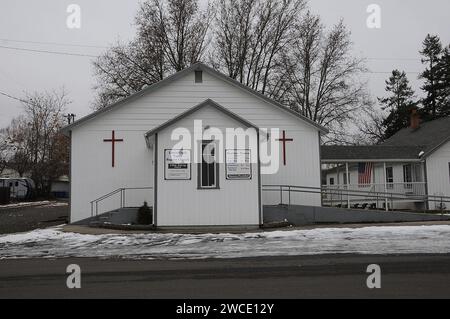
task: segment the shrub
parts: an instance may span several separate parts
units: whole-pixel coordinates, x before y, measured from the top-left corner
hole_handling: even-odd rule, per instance
[[[144,202],[143,206],[140,207],[138,211],[138,224],[141,225],[152,225],[153,215],[152,209],[148,206],[147,202]]]

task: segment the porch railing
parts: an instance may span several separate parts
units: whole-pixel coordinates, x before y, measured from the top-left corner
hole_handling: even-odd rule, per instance
[[[137,203],[141,204],[145,201],[152,205],[152,195],[150,191],[153,190],[153,187],[137,187],[133,188],[121,188],[117,189],[94,200],[90,202],[91,210],[91,217],[99,215],[99,205],[103,202],[108,201],[112,209],[120,209],[126,207],[133,204],[136,205]],[[143,195],[135,194],[139,191],[143,191]],[[129,198],[130,196],[132,199],[131,201]],[[116,204],[113,203],[116,202]]]
[[[402,182],[403,183],[372,184],[352,184],[348,185],[344,184],[338,185],[323,185],[322,189],[330,192],[330,193],[334,190],[338,191],[342,190],[349,191],[362,191],[367,192],[380,193],[399,194],[407,196],[426,196],[426,182],[410,182],[406,183]]]
[[[278,203],[283,205],[300,204],[293,199],[295,194],[317,194],[321,196],[323,204],[329,206],[340,205],[344,207],[351,207],[353,203],[376,203],[376,208],[380,207],[383,202],[385,204],[384,209],[389,210],[388,202],[391,208],[394,201],[411,201],[435,203],[443,209],[450,208],[450,196],[426,195],[425,187],[425,183],[397,183],[400,184],[410,184],[413,186],[403,185],[402,187],[393,185],[393,188],[384,190],[384,184],[382,190],[376,185],[367,185],[367,187],[356,187],[359,185],[343,185],[346,187],[338,187],[338,185],[317,187],[298,186],[290,185],[263,185],[262,189],[263,193],[268,193],[275,194],[275,199]],[[363,208],[370,208],[369,205]]]

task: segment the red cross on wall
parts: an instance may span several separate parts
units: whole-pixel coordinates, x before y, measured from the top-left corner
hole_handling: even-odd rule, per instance
[[[285,167],[286,165],[286,142],[290,142],[294,140],[291,138],[286,138],[286,131],[283,130],[283,137],[281,139],[277,139],[277,141],[279,141],[283,143],[283,163]]]
[[[118,142],[123,142],[123,139],[116,139],[115,136],[115,132],[113,129],[112,134],[112,138],[110,139],[105,139],[102,141],[107,142],[111,142],[112,144],[112,167],[115,167],[115,143]]]

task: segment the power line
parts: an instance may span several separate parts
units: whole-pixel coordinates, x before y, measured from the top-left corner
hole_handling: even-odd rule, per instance
[[[27,101],[20,98],[16,97],[4,92],[0,91],[0,95],[2,95],[8,97],[8,98],[16,100],[20,102],[30,104],[30,102],[27,102]]]
[[[20,43],[40,44],[47,45],[68,46],[73,47],[77,47],[96,48],[106,49],[109,47],[105,46],[90,45],[82,44],[67,43],[53,42],[36,41],[22,40],[18,40],[10,39],[0,38],[0,42],[1,41]]]
[[[392,71],[366,71],[364,72],[361,73],[377,74],[392,74]],[[413,71],[403,71],[403,72],[411,74],[419,74],[423,72]]]
[[[40,106],[30,101],[29,101],[16,97],[4,92],[0,91],[0,95],[2,95],[11,99],[19,101],[19,102],[33,106]]]
[[[19,102],[27,104],[32,106],[36,106],[37,104],[34,103],[20,98],[16,97],[4,92],[0,91],[0,95],[2,95],[11,99],[13,99],[19,101]]]
[[[32,44],[53,45],[59,46],[80,47],[93,48],[108,49],[109,47],[107,46],[103,46],[90,44],[70,43],[57,42],[28,40],[21,40],[4,38],[0,38],[0,41],[12,42],[17,43],[28,43]],[[393,57],[368,57],[365,59],[372,60],[403,60],[420,61],[420,58],[414,57],[416,58],[410,57],[397,57],[399,58]]]
[[[386,61],[390,60],[395,61],[415,61],[419,62],[421,61],[420,58],[397,58],[391,57],[393,58],[385,57],[368,57],[367,60],[377,60]]]
[[[0,46],[0,48],[15,50],[22,51],[35,52],[53,54],[63,55],[72,56],[77,56],[84,57],[97,58],[98,56],[86,54],[73,53],[69,52],[54,51],[44,50],[31,49],[14,47],[4,46]]]
[[[14,47],[6,46],[1,46],[0,44],[0,48],[15,50],[21,51],[34,52],[41,53],[54,54],[61,55],[74,56],[85,57],[94,58],[98,58],[98,56],[94,55],[85,54],[69,52],[54,51],[46,50],[31,49],[25,48]],[[374,74],[390,74],[393,72],[391,71],[366,71],[361,73]],[[414,71],[405,71],[405,73],[415,74],[419,74],[422,72]],[[372,59],[390,59],[388,58],[369,58]],[[393,61],[396,58],[392,58]]]

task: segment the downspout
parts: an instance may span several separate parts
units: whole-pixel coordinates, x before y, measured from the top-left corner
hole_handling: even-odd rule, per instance
[[[429,196],[428,185],[427,168],[427,163],[426,158],[423,162],[424,175],[425,185],[425,199],[426,197],[425,206],[426,210],[428,210],[430,209],[429,205],[428,194]]]
[[[157,171],[158,173],[158,135],[156,132],[155,136],[154,151],[154,168],[155,166],[154,175],[154,193],[153,222],[154,226],[157,227],[157,194],[158,176]]]
[[[384,185],[385,207],[385,211],[388,211],[388,204],[387,187],[387,181],[386,166],[386,162],[383,162],[383,166],[384,174],[383,173],[384,179]]]
[[[258,165],[257,163],[258,175],[258,194],[259,222],[260,228],[264,223],[264,214],[262,202],[262,190],[261,177],[260,156],[260,131],[256,129],[257,133],[257,157]]]
[[[322,180],[322,164],[321,159],[322,161],[321,146],[321,133],[319,129],[318,133],[319,151],[319,177],[320,201],[320,206],[323,207],[323,197]]]
[[[351,183],[349,176],[349,169],[348,162],[345,163],[346,167],[346,171],[347,187],[347,209],[350,209],[350,194],[349,196],[350,188],[350,181]]]

